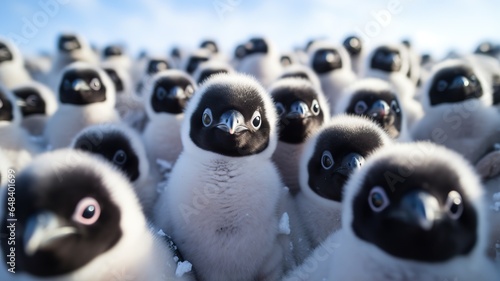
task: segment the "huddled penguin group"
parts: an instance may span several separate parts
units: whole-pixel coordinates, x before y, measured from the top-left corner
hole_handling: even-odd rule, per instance
[[[263,281],[322,280],[389,281],[500,280],[500,53],[494,43],[483,43],[472,53],[441,59],[420,56],[408,40],[371,46],[354,34],[339,42],[312,39],[306,46],[282,52],[271,38],[251,37],[226,54],[214,40],[205,39],[192,50],[176,46],[163,55],[141,54],[134,59],[123,45],[110,44],[97,51],[79,34],[63,33],[57,39],[53,55],[26,58],[10,40],[0,38],[0,247],[3,261],[0,267],[0,280],[119,281]]]

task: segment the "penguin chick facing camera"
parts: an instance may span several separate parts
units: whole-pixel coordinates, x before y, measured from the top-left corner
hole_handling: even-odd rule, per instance
[[[20,51],[14,43],[9,40],[4,38],[0,38],[0,83],[9,89],[16,87],[22,84],[28,83],[32,81],[30,75],[24,65],[24,60]]]
[[[157,225],[167,230],[182,251],[184,257],[193,263],[199,280],[215,281],[224,280],[280,280],[283,270],[283,251],[278,239],[279,233],[278,229],[280,216],[277,209],[283,187],[279,174],[271,159],[277,144],[277,117],[273,103],[269,95],[255,79],[241,74],[217,74],[208,79],[196,93],[188,105],[181,129],[182,142],[184,149],[173,168],[166,188],[158,200],[155,213]]]

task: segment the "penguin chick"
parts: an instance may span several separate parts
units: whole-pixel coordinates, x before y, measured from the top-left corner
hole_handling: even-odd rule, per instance
[[[279,55],[274,45],[269,39],[258,37],[252,38],[243,45],[244,49],[244,54],[238,64],[237,71],[254,76],[264,87],[269,87],[278,77],[282,72],[283,68],[281,64]]]
[[[335,114],[344,114],[342,113],[364,116],[372,120],[385,130],[388,135],[393,139],[400,141],[407,141],[412,140],[408,131],[404,111],[401,107],[397,95],[390,85],[390,84],[382,80],[373,78],[366,78],[357,81],[347,88],[343,99],[337,105]]]
[[[110,45],[105,47],[102,53],[102,64],[107,64],[114,67],[125,71],[130,72],[132,63],[129,56],[126,54],[124,49],[119,45]]]
[[[331,234],[340,229],[341,225],[341,219],[342,201],[346,183],[353,172],[361,168],[372,153],[381,147],[391,144],[391,140],[383,130],[368,119],[362,117],[345,115],[339,115],[326,124],[317,134],[308,141],[300,159],[300,190],[295,199],[297,208],[312,248],[316,248],[321,243]]]
[[[211,51],[205,48],[204,48],[193,51],[189,56],[187,56],[184,62],[184,66],[183,68],[188,74],[193,75],[201,63],[209,61],[211,56]]]
[[[56,110],[58,105],[54,93],[49,88],[42,84],[34,81],[14,88],[11,90],[18,100],[17,103],[20,108],[22,116],[21,126],[27,130],[31,135],[43,135],[43,134],[47,120],[53,115]]]
[[[181,133],[184,150],[174,166],[166,188],[158,200],[155,215],[157,225],[167,230],[182,251],[184,257],[194,264],[199,280],[280,280],[283,269],[283,251],[278,241],[278,226],[281,215],[277,211],[278,204],[283,186],[276,168],[270,159],[277,145],[276,114],[273,103],[269,95],[255,79],[241,74],[217,74],[208,79],[196,93],[188,105],[181,129]]]
[[[363,168],[354,173],[346,184],[342,212],[342,229],[336,234],[328,237],[322,246],[318,247],[308,260],[285,280],[367,280],[392,280],[396,281],[411,280],[419,281],[428,280],[498,280],[499,276],[493,264],[485,256],[487,233],[486,209],[481,183],[469,164],[458,154],[443,147],[429,143],[402,143],[389,146],[377,151],[368,159]],[[304,266],[316,262],[317,267],[311,270]]]
[[[314,71],[309,67],[305,65],[299,64],[294,64],[287,67],[285,67],[282,73],[278,78],[279,79],[288,78],[292,78],[292,77],[305,79],[312,83],[314,87],[318,88],[316,89],[321,89],[321,83],[318,77]]]
[[[351,65],[353,72],[359,75],[361,71],[365,51],[363,47],[363,43],[360,37],[353,35],[346,37],[342,44],[348,53],[351,61]]]
[[[32,81],[32,80],[28,72],[24,66],[24,60],[21,53],[15,44],[8,40],[0,37],[0,84],[4,85],[6,88],[11,89],[15,87]]]
[[[310,60],[309,64],[319,77],[321,83],[321,87],[327,99],[330,106],[330,112],[334,112],[335,107],[338,101],[342,99],[342,94],[344,89],[356,80],[356,76],[351,67],[349,56],[343,47],[323,42],[323,43],[315,43],[310,52]]]
[[[300,78],[285,78],[278,81],[271,85],[268,91],[274,102],[279,118],[279,139],[277,147],[272,158],[279,170],[285,184],[290,190],[291,194],[295,195],[299,190],[298,174],[299,166],[299,158],[305,143],[309,137],[315,133],[326,122],[330,119],[329,107],[320,89],[315,87],[307,80]]]
[[[140,100],[142,101],[144,97],[151,89],[147,89],[147,85],[150,85],[152,77],[156,74],[160,72],[168,70],[173,68],[172,64],[165,59],[160,57],[149,58],[145,66],[142,78],[140,79],[136,85],[136,93]]]
[[[10,161],[1,148],[0,149],[0,186],[2,186],[8,182],[9,178],[9,170],[11,167]]]
[[[210,77],[215,74],[222,73],[231,74],[235,72],[235,70],[228,64],[224,62],[216,60],[209,60],[211,61],[204,62],[199,65],[193,75],[194,82],[195,80],[198,85],[199,85]]]
[[[143,209],[146,215],[150,215],[157,196],[156,191],[156,183],[160,180],[152,173],[150,173],[149,164],[143,143],[138,133],[123,125],[113,124],[101,124],[88,127],[80,132],[74,139],[70,147],[91,153],[104,158],[124,173],[132,184]]]
[[[105,161],[74,150],[64,149],[54,152],[46,153],[35,160],[25,169],[16,175],[16,203],[24,207],[16,210],[16,260],[17,264],[16,277],[22,280],[43,280],[74,281],[94,280],[98,281],[119,280],[193,280],[189,274],[177,279],[175,275],[176,267],[173,253],[162,239],[151,232],[132,188],[125,177]],[[2,210],[7,208],[7,189],[2,191]],[[2,238],[2,250],[7,253],[9,246],[7,240]],[[7,226],[7,211],[2,215],[3,229]]]
[[[88,126],[101,123],[118,122],[120,118],[115,110],[115,88],[113,83],[107,74],[100,68],[81,62],[76,62],[65,68],[61,77],[58,92],[59,107],[46,124],[45,135],[50,146],[54,149],[60,148],[68,146],[75,135],[81,130]]]
[[[492,94],[490,89],[479,71],[472,65],[460,60],[448,60],[435,65],[429,78],[422,87],[420,95],[425,112],[425,116],[416,124],[412,131],[413,140],[428,140],[445,146],[461,154],[469,161],[474,164],[493,147],[495,143],[500,141],[500,121],[497,110],[492,106]]]

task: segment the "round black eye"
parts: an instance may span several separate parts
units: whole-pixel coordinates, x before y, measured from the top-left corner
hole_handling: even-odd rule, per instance
[[[329,151],[325,150],[322,155],[321,159],[321,163],[322,167],[326,170],[330,169],[334,164],[334,161],[332,155]]]
[[[39,100],[39,97],[35,95],[29,95],[27,99],[26,98],[26,103],[32,106],[36,106]]]
[[[71,89],[71,82],[69,80],[65,79],[63,83],[63,88],[64,90],[68,90]]]
[[[253,114],[252,121],[252,125],[255,129],[259,129],[261,125],[262,122],[260,113],[257,111]]]
[[[354,111],[356,114],[361,115],[365,113],[365,112],[368,108],[367,104],[363,101],[358,101],[355,106]]]
[[[442,92],[447,89],[448,83],[446,81],[442,80],[440,80],[437,85],[437,90],[441,92]]]
[[[371,190],[368,198],[368,202],[371,209],[375,212],[380,212],[386,208],[389,204],[390,203],[386,193],[384,189],[378,186],[376,186]]]
[[[275,104],[276,110],[278,115],[280,116],[285,113],[285,109],[283,105],[283,104],[278,102],[278,103]]]
[[[446,204],[446,209],[450,217],[455,220],[459,219],[463,212],[463,201],[461,196],[458,192],[454,191],[450,191],[452,192],[449,192]]]
[[[207,127],[211,125],[213,120],[212,113],[210,109],[208,108],[206,108],[202,116],[202,122],[205,127]]]
[[[391,103],[391,110],[397,113],[401,112],[400,111],[400,108],[398,102],[395,100],[394,99]]]
[[[167,96],[168,95],[166,90],[162,87],[158,87],[156,91],[156,97],[160,100],[162,100],[166,98]]]
[[[95,214],[96,207],[94,205],[90,205],[85,208],[82,214],[82,217],[86,219],[88,219],[92,218]]]
[[[81,200],[80,201],[75,209],[72,219],[77,222],[81,224],[87,225],[91,225],[95,223],[99,219],[101,212],[101,208],[99,204],[95,199],[90,197],[86,197]]]
[[[194,89],[193,86],[189,85],[185,88],[185,91],[184,91],[187,97],[191,97],[194,93]]]
[[[101,84],[98,78],[95,78],[91,80],[90,85],[91,88],[96,91],[100,90],[101,86]]]
[[[312,110],[313,114],[317,116],[320,112],[320,107],[318,102],[315,98],[315,100],[313,100],[311,107],[311,112]]]
[[[122,165],[126,163],[127,157],[126,153],[122,150],[119,150],[114,154],[112,162],[118,165]]]

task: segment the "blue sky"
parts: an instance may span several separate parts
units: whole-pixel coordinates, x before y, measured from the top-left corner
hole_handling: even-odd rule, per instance
[[[145,48],[156,54],[163,54],[174,44],[193,48],[204,38],[214,38],[229,52],[237,43],[254,35],[264,35],[272,38],[281,50],[285,51],[304,44],[311,37],[327,37],[336,43],[350,33],[360,33],[371,45],[410,38],[418,50],[443,55],[451,48],[461,51],[470,51],[482,40],[487,39],[500,42],[500,16],[500,1],[490,0],[346,0],[342,1],[322,0],[190,0],[183,1],[163,0],[123,0],[119,1],[77,0],[53,0],[13,1],[5,0],[0,15],[0,36],[22,38],[21,50],[25,53],[32,54],[40,50],[50,51],[54,49],[56,35],[62,31],[71,31],[80,33],[99,46],[111,43],[122,43],[127,45],[130,52],[134,54],[141,48]],[[375,14],[384,15],[390,5],[398,8],[381,24],[377,23]],[[57,3],[52,14],[46,13],[40,3]],[[36,28],[35,32],[25,33],[31,23]]]

